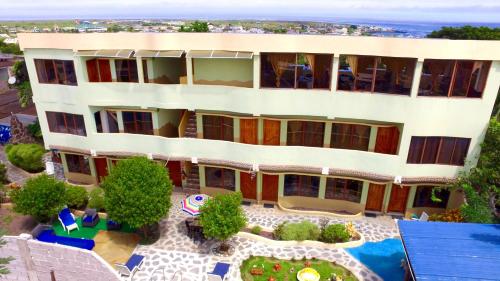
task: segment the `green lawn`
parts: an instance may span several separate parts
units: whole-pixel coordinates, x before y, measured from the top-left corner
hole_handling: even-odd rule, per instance
[[[321,277],[321,281],[329,280],[333,273],[339,276],[344,276],[343,281],[357,281],[358,279],[349,271],[345,268],[328,261],[313,259],[309,260],[281,260],[273,258],[263,257],[250,257],[249,259],[245,260],[240,268],[243,281],[267,281],[271,276],[280,281],[297,281],[297,272],[304,268],[304,263],[307,261],[311,262],[311,267],[318,271]],[[252,276],[249,271],[254,267],[264,268],[264,274],[259,276]],[[280,271],[276,272],[273,270],[275,263],[280,263],[282,267]],[[295,270],[291,273],[290,273],[292,266]]]
[[[69,235],[63,228],[59,221],[60,220],[54,221],[53,228],[56,234],[56,235],[77,238],[82,238],[93,239],[97,235],[98,231],[103,230],[107,231],[106,224],[106,219],[100,219],[97,225],[93,228],[87,227],[82,227],[81,220],[79,216],[76,220],[80,230],[72,230]],[[125,232],[129,233],[136,232],[127,225],[122,225],[121,232]]]

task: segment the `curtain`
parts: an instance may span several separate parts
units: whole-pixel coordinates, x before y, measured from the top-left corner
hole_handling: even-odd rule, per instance
[[[357,77],[355,76],[357,75],[358,57],[356,56],[349,55],[347,56],[346,57],[346,61],[349,65],[351,69],[353,76]]]
[[[384,57],[381,62],[386,65],[388,70],[390,69],[395,75],[393,75],[391,79],[393,84],[397,85],[401,84],[401,76],[402,70],[405,65],[405,60],[401,58]]]
[[[313,54],[304,54],[305,57],[307,61],[311,67],[312,74],[313,72],[314,74],[315,64],[315,55]]]
[[[291,64],[295,63],[296,58],[296,54],[270,54],[268,57],[271,64],[276,77],[276,87],[280,87],[280,80],[282,76],[284,71],[287,67],[290,63]]]

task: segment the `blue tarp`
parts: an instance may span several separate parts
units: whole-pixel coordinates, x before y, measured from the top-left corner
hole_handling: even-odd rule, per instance
[[[414,221],[403,221],[398,221],[399,229],[412,272],[416,280],[500,280],[500,225],[463,223],[424,222]]]
[[[11,130],[10,126],[2,125],[0,125],[0,144],[4,144],[8,142],[10,140],[11,136]]]

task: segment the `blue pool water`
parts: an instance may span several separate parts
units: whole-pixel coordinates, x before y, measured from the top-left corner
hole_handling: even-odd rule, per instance
[[[376,273],[386,281],[402,281],[404,277],[404,270],[401,266],[401,260],[406,258],[405,257],[403,246],[400,239],[386,239],[379,242],[367,242],[359,247],[345,249],[346,251],[357,259],[370,269]]]

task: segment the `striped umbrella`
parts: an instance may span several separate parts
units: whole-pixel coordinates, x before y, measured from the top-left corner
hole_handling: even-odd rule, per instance
[[[210,198],[210,196],[203,194],[197,194],[189,196],[187,198],[183,199],[181,203],[182,205],[182,210],[187,213],[193,216],[198,216],[200,213],[200,209],[203,204]]]

